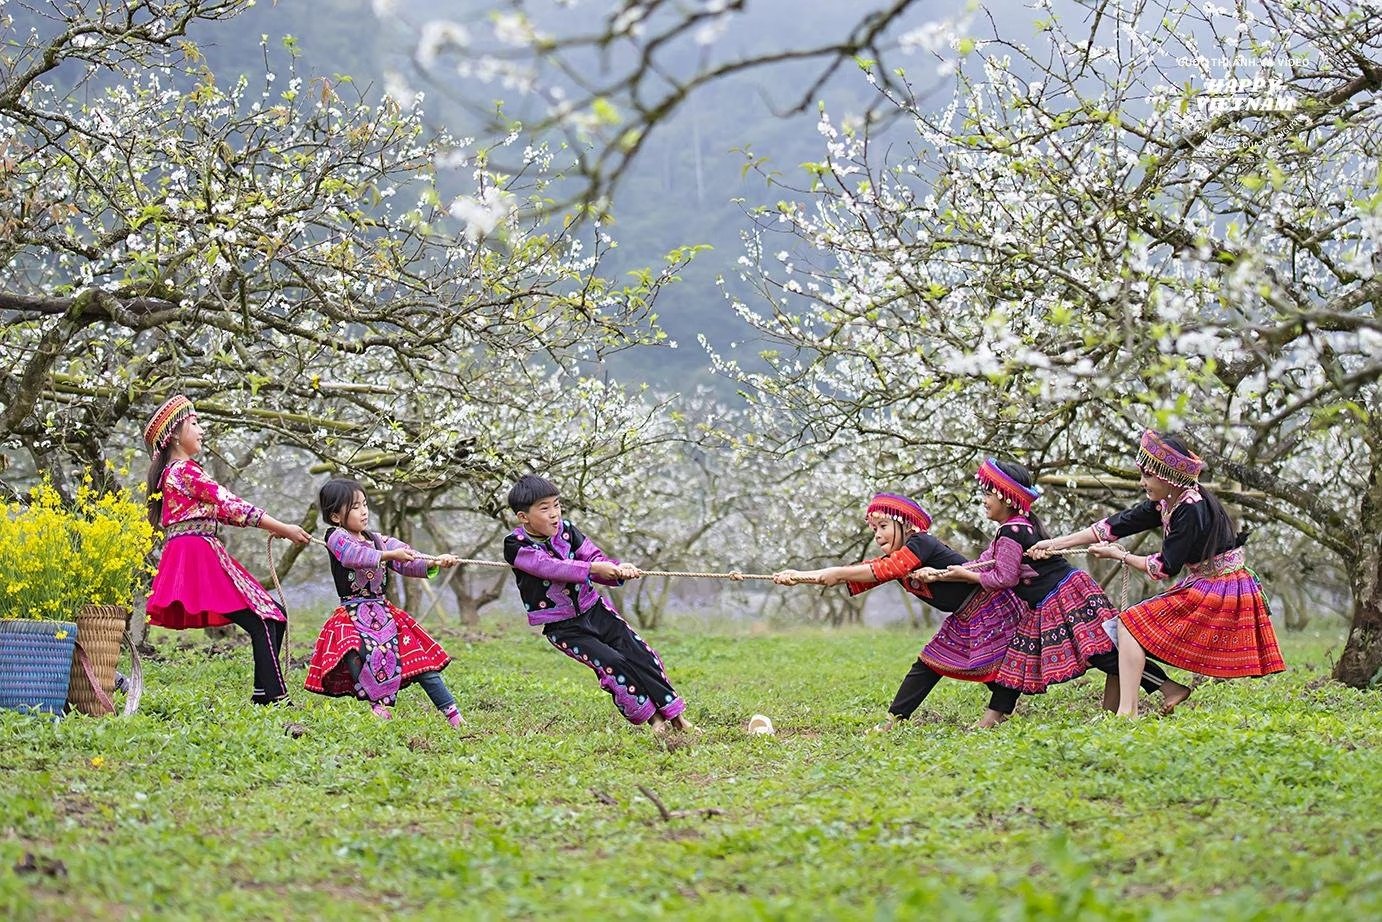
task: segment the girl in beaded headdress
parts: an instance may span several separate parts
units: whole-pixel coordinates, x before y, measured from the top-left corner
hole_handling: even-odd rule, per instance
[[[1193,672],[1218,677],[1260,676],[1285,670],[1270,619],[1270,612],[1255,575],[1246,566],[1242,545],[1246,535],[1237,532],[1218,498],[1197,482],[1205,463],[1180,440],[1148,430],[1141,439],[1138,463],[1147,500],[1074,533],[1041,541],[1031,548],[1033,557],[1097,541],[1089,550],[1097,556],[1117,560],[1161,582],[1187,571],[1170,589],[1121,613],[1117,647],[1122,675],[1129,680],[1154,666],[1148,655]],[[1161,551],[1145,556],[1130,554],[1116,539],[1156,528],[1164,533]],[[1118,714],[1137,716],[1136,682],[1121,684]]]
[[[431,577],[441,568],[453,568],[459,560],[452,555],[440,555],[431,563],[399,539],[369,531],[369,505],[362,486],[352,479],[334,478],[321,487],[318,505],[324,521],[330,526],[325,534],[332,575],[341,603],[321,628],[309,665],[305,688],[329,696],[354,696],[370,702],[374,715],[387,721],[392,715],[388,709],[403,686],[418,683],[454,729],[464,724],[456,703],[439,672],[451,662],[445,651],[408,613],[389,602],[385,594],[389,570],[411,577]]]
[[[219,538],[221,524],[259,528],[300,544],[309,543],[311,537],[302,527],[281,522],[222,487],[194,459],[202,448],[203,432],[191,401],[177,394],[158,408],[142,433],[152,459],[147,477],[149,520],[164,532],[164,543],[147,606],[150,624],[175,629],[214,627],[234,623],[250,635],[254,659],[253,703],[265,704],[287,698],[279,657],[287,616],[260,583],[231,555]]]
[[[1008,589],[988,589],[955,582],[930,586],[923,578],[966,559],[928,531],[933,519],[917,502],[894,493],[877,493],[867,507],[866,521],[885,556],[861,563],[805,571],[788,569],[774,574],[774,581],[785,586],[811,582],[831,586],[844,583],[852,596],[889,581],[898,581],[906,591],[947,614],[936,632],[920,653],[902,682],[888,710],[888,718],[873,729],[884,733],[914,713],[943,676],[987,684],[992,692],[988,709],[979,724],[989,727],[1004,718],[1015,706],[1016,696],[993,683],[1019,617],[1026,611],[1020,600]]]
[[[958,580],[992,590],[1010,588],[1026,605],[995,678],[998,685],[1008,689],[1013,703],[1019,693],[1033,694],[1082,675],[1091,665],[1115,676],[1120,669],[1112,640],[1102,625],[1118,613],[1091,576],[1060,558],[1034,559],[1026,551],[1049,536],[1031,507],[1041,494],[1024,465],[987,458],[975,473],[982,490],[981,500],[986,516],[1000,526],[995,539],[976,561],[953,565],[940,573],[925,576],[936,581]],[[1182,700],[1188,689],[1169,680],[1163,671],[1154,669],[1144,679],[1148,689],[1161,688],[1169,699]],[[985,718],[1001,721],[1013,708],[1000,708]],[[1140,672],[1134,683],[1144,680]]]

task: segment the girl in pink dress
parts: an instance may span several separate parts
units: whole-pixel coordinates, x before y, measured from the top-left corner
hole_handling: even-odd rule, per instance
[[[220,539],[221,526],[257,527],[302,545],[312,540],[302,527],[281,522],[220,486],[194,459],[202,447],[203,433],[191,401],[177,394],[159,408],[144,429],[144,439],[152,459],[148,476],[150,522],[164,531],[164,544],[147,607],[150,624],[173,629],[201,628],[236,624],[250,635],[254,659],[253,703],[266,704],[287,698],[287,691],[278,660],[286,627],[286,615],[260,583],[229,553]]]

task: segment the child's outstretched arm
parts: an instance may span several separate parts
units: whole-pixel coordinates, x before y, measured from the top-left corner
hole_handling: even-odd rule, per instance
[[[572,545],[572,553],[576,560],[587,562],[590,566],[589,574],[592,580],[601,584],[615,586],[620,585],[626,580],[640,577],[642,573],[640,569],[630,564],[624,563],[610,557],[592,540],[586,536],[573,525],[567,522],[566,527],[570,530]]]
[[[1022,577],[1023,546],[1011,537],[1001,536],[977,560],[969,563],[979,563],[992,560],[994,565],[984,570],[971,569],[969,565],[953,565],[940,572],[936,579],[940,581],[955,581],[976,584],[987,590],[1011,588],[1019,583]]]
[[[379,539],[383,549],[381,560],[388,562],[389,568],[403,576],[426,578],[436,574],[439,564],[423,558],[410,546],[395,537],[380,535]]]
[[[556,558],[531,545],[522,545],[506,540],[505,551],[506,560],[513,568],[544,580],[565,583],[584,583],[592,577],[592,563],[588,561]],[[613,566],[607,562],[604,566]]]
[[[876,582],[875,578],[869,562],[851,565],[827,567],[811,570],[786,569],[773,574],[773,581],[780,585],[817,584],[831,586],[849,582]]]

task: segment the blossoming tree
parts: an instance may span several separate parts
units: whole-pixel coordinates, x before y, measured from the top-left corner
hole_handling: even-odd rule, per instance
[[[659,339],[650,304],[693,251],[671,253],[665,265],[619,283],[600,276],[600,261],[615,242],[595,223],[530,216],[561,168],[544,147],[522,147],[510,173],[489,168],[495,150],[518,143],[512,135],[490,147],[444,136],[425,140],[417,114],[390,101],[369,105],[348,81],[303,80],[292,74],[292,50],[264,54],[286,68],[224,86],[203,66],[189,34],[241,12],[248,0],[176,0],[122,4],[78,3],[68,15],[29,19],[19,41],[0,50],[0,335],[0,444],[30,452],[37,468],[92,463],[113,446],[134,443],[141,418],[170,391],[188,392],[203,417],[242,433],[242,459],[271,446],[296,450],[334,470],[374,471],[388,481],[430,490],[461,482],[494,482],[538,461],[553,468],[620,456],[617,446],[639,441],[622,389],[589,381],[583,372],[603,353]],[[573,417],[593,421],[554,454],[548,432]]]
[[[780,451],[857,440],[906,446],[906,466],[924,472],[968,470],[984,452],[1004,451],[1033,465],[1055,485],[1090,488],[1131,474],[1132,439],[1144,424],[1185,429],[1223,493],[1254,517],[1309,537],[1314,555],[1336,555],[1354,593],[1351,631],[1334,675],[1359,688],[1378,681],[1382,666],[1382,323],[1377,314],[1382,206],[1378,89],[1382,87],[1382,25],[1355,5],[1327,1],[1218,8],[1108,3],[1076,25],[1047,14],[1033,46],[990,24],[951,39],[960,60],[952,102],[938,111],[908,74],[865,60],[864,77],[880,87],[878,109],[852,121],[820,117],[827,155],[775,208],[760,209],[742,272],[762,297],[736,303],[742,317],[777,344],[768,373],[749,373],[723,358],[720,366],[749,386]],[[1299,580],[1307,558],[1278,577]]]

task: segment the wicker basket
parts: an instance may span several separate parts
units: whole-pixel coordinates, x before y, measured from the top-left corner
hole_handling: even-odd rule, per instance
[[[114,713],[114,708],[109,704],[114,690],[116,669],[120,652],[120,645],[129,621],[129,610],[119,606],[107,605],[88,605],[81,608],[76,618],[78,647],[84,651],[91,664],[91,674],[105,693],[99,696],[87,672],[80,663],[74,649],[68,693],[68,701],[73,708],[85,714],[98,716]]]
[[[61,715],[65,707],[77,628],[76,623],[20,619],[0,619],[0,707],[27,712],[47,713]]]

